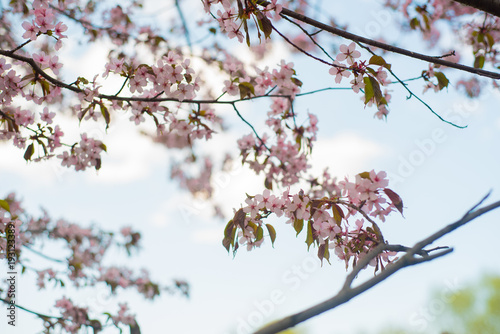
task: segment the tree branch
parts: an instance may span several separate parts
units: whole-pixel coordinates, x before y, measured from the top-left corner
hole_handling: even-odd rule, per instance
[[[50,318],[60,320],[64,320],[64,318],[55,316],[47,315],[31,310],[17,304],[13,304],[16,305],[14,306],[20,309],[33,314],[37,316],[43,320],[50,319]],[[11,305],[9,301],[5,299],[1,298],[0,297],[0,301],[1,301],[8,305]]]
[[[500,17],[500,0],[454,0],[454,1],[466,6],[469,6],[485,12],[494,15],[498,17]]]
[[[392,245],[380,244],[371,251],[362,259],[358,263],[347,277],[344,285],[338,294],[328,300],[297,313],[286,317],[277,322],[256,331],[254,334],[274,334],[296,325],[302,322],[345,303],[356,296],[373,287],[401,269],[407,267],[436,259],[452,252],[453,248],[448,248],[438,247],[431,250],[425,251],[424,247],[445,235],[486,213],[500,207],[500,200],[494,203],[479,209],[476,208],[489,196],[487,195],[477,204],[473,207],[459,220],[446,226],[440,230],[409,248],[399,245]],[[379,274],[359,285],[351,289],[351,284],[361,269],[368,265],[369,261],[385,250],[398,250],[398,249],[406,251],[406,254],[396,261],[390,264]],[[441,250],[429,256],[428,252]]]
[[[455,63],[438,58],[414,52],[401,48],[363,37],[328,25],[320,22],[301,14],[295,12],[284,7],[279,15],[283,16],[288,16],[315,27],[350,40],[369,45],[391,52],[432,63],[437,64],[464,71],[478,75],[494,79],[500,79],[500,73],[497,73]],[[270,3],[264,0],[258,0],[256,1],[259,5],[266,6],[270,4]]]

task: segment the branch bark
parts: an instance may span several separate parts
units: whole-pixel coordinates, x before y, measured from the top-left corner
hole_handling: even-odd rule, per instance
[[[500,17],[500,0],[454,0],[454,1],[462,4],[468,6],[472,7],[490,14]]]
[[[279,15],[290,17],[335,35],[357,42],[365,44],[391,52],[432,63],[441,65],[493,79],[500,79],[500,73],[492,72],[444,60],[440,58],[426,55],[410,51],[409,50],[380,42],[354,34],[344,30],[336,28],[295,12],[284,7]],[[259,5],[266,6],[270,4],[270,3],[264,0],[258,0],[256,1]],[[498,2],[500,0],[496,0],[492,2]]]
[[[491,204],[479,209],[475,209],[489,196],[487,195],[477,204],[472,208],[459,220],[446,226],[428,237],[417,243],[411,248],[402,247],[401,245],[394,245],[380,244],[366,255],[353,269],[347,277],[344,285],[337,295],[323,302],[298,313],[288,316],[278,321],[255,332],[254,334],[274,334],[296,325],[302,322],[345,303],[381,282],[401,269],[414,265],[430,261],[448,254],[452,252],[452,248],[444,248],[439,247],[432,250],[426,250],[423,248],[445,235],[486,213],[500,207],[500,201]],[[385,250],[404,249],[407,253],[395,262],[387,266],[381,273],[353,288],[352,289],[351,284],[359,271],[368,264],[369,261]],[[439,251],[430,255],[429,253],[436,250]]]

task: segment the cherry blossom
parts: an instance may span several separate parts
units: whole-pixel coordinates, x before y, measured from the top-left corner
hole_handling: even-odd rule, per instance
[[[361,55],[360,51],[355,50],[356,46],[355,42],[351,42],[348,46],[344,44],[341,44],[339,48],[341,53],[340,53],[336,56],[336,60],[338,61],[342,61],[346,60],[349,65],[353,65],[355,58],[359,58]]]

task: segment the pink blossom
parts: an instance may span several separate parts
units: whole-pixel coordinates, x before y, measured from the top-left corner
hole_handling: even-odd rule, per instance
[[[64,32],[69,28],[64,24],[62,22],[58,22],[55,26],[54,28],[54,32],[59,38],[59,39],[63,38],[67,38],[67,36],[62,34]]]
[[[343,77],[344,77],[348,78],[351,74],[351,72],[347,70],[346,66],[341,65],[337,60],[332,63],[336,66],[332,66],[329,70],[330,75],[335,75],[335,81],[336,83],[340,83]]]
[[[46,55],[45,52],[42,51],[38,54],[33,54],[33,60],[37,62],[42,66],[48,66],[50,60],[49,56]]]
[[[59,69],[64,65],[62,63],[58,63],[58,57],[57,55],[53,55],[55,56],[51,57],[48,63],[49,68],[57,75],[59,73]]]
[[[22,36],[23,38],[32,40],[33,41],[37,39],[37,35],[39,31],[39,30],[35,25],[33,20],[32,23],[27,22],[29,21],[25,21],[22,23],[22,27],[25,29],[25,33]]]
[[[336,60],[340,61],[347,60],[348,65],[353,65],[354,59],[358,58],[362,55],[359,51],[355,50],[356,46],[355,42],[352,42],[349,46],[342,44],[339,49],[341,53],[336,56]]]
[[[49,112],[47,107],[46,106],[41,114],[41,120],[47,123],[47,124],[51,124],[53,123],[53,119],[55,116],[56,115],[55,112]]]
[[[350,82],[352,86],[351,87],[355,93],[357,93],[362,89],[366,86],[365,85],[362,74],[359,74]]]

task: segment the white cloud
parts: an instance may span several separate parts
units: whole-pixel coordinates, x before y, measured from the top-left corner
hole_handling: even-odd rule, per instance
[[[378,143],[364,138],[358,134],[350,132],[345,132],[328,139],[322,139],[315,143],[315,144],[310,162],[312,166],[310,173],[314,175],[320,175],[325,167],[328,167],[331,174],[338,177],[343,177],[349,175],[353,175],[363,171],[367,168],[369,168],[370,162],[377,158],[387,154],[387,149],[382,146]]]
[[[216,227],[199,229],[194,230],[191,236],[191,240],[196,244],[215,245],[220,245],[222,238],[222,230],[221,226],[214,226]]]

